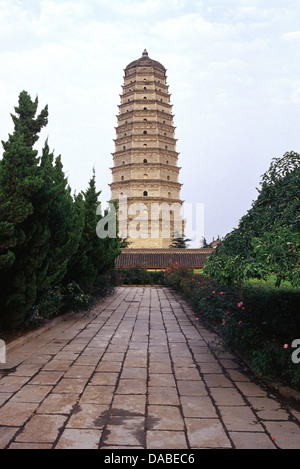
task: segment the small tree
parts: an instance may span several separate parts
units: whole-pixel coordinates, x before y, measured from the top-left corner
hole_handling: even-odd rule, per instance
[[[129,241],[128,238],[124,238],[120,239],[120,248],[122,249],[127,248],[133,243]]]
[[[300,260],[299,256],[300,240],[299,234],[300,230],[300,155],[294,152],[288,152],[283,157],[273,159],[268,171],[263,175],[258,197],[248,212],[240,221],[238,228],[228,234],[210,257],[204,270],[217,280],[229,283],[253,277],[266,279],[270,274],[275,274],[277,287],[285,279],[297,286],[300,282]]]
[[[169,247],[172,248],[176,248],[185,249],[189,246],[186,244],[192,240],[187,238],[186,239],[185,235],[180,235],[177,231],[174,236],[172,242]]]
[[[209,246],[209,244],[207,242],[205,237],[203,236],[201,239],[200,243],[200,247],[203,248],[208,248]]]

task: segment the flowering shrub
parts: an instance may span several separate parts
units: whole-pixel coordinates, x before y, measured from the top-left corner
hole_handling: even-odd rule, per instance
[[[86,290],[86,292],[90,297],[90,303],[95,303],[99,299],[113,293],[115,287],[122,284],[122,280],[116,271],[112,270],[112,271],[97,276],[92,284],[90,284]]]
[[[78,311],[83,310],[88,308],[90,296],[84,292],[82,290],[79,285],[75,282],[70,282],[63,290],[63,309],[68,310]]]
[[[253,371],[260,375],[281,381],[296,388],[300,388],[300,365],[293,363],[288,345],[296,338],[300,337],[300,316],[299,311],[300,289],[283,287],[279,289],[267,284],[245,284],[241,287],[220,285],[208,275],[196,274],[191,270],[174,265],[165,270],[164,283],[168,286],[180,291],[194,310],[198,320],[207,325],[211,326],[221,335],[224,347],[232,350],[243,356],[249,363]]]
[[[60,309],[62,305],[63,299],[63,292],[61,287],[55,286],[54,288],[48,289],[43,297],[37,306],[34,306],[33,310],[34,312],[33,317],[30,318],[31,324],[29,325],[34,325],[34,322],[31,322],[38,318],[41,324],[44,319],[46,319],[54,317],[59,314]]]

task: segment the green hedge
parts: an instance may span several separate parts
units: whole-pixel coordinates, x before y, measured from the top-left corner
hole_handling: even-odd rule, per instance
[[[130,285],[146,285],[163,284],[163,271],[149,271],[142,266],[138,266],[126,269],[117,269],[115,275],[119,277],[118,282],[119,284]]]
[[[241,287],[220,285],[208,276],[197,274],[190,270],[174,266],[166,270],[164,283],[180,291],[202,321],[207,324],[211,325],[220,333],[225,347],[230,349],[240,354],[250,363],[250,367],[258,374],[270,379],[279,381],[300,390],[300,364],[294,364],[291,357],[294,350],[291,346],[294,339],[300,339],[300,314],[299,310],[300,298],[300,289],[284,286],[278,288],[265,282],[247,283]]]

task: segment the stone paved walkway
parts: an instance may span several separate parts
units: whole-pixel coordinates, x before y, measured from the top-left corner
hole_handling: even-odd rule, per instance
[[[89,314],[71,314],[54,321],[53,327],[8,350],[8,365],[15,368],[0,379],[0,448],[21,449],[83,449],[140,448],[145,449],[256,448],[300,448],[300,413],[283,405],[243,374],[235,357],[229,354],[216,356],[211,352],[211,345],[215,338],[214,334],[200,326],[189,307],[168,288],[152,287],[121,287]]]

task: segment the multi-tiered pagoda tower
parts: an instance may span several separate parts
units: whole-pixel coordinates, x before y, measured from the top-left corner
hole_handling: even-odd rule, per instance
[[[168,248],[173,238],[178,232],[183,234],[183,223],[180,215],[177,210],[181,208],[179,175],[178,156],[174,134],[172,107],[166,81],[166,68],[158,62],[149,58],[148,54],[145,49],[141,58],[130,63],[125,69],[124,83],[116,130],[115,151],[113,155],[114,165],[112,169],[113,179],[111,186],[111,199],[120,201],[119,218],[123,220],[120,227],[120,236],[124,235],[124,215],[126,227],[125,235],[130,243],[128,248]],[[165,208],[170,208],[170,230],[169,235],[167,227],[169,220]],[[157,206],[164,207],[157,217]],[[134,238],[130,226],[134,228]],[[174,214],[177,209],[175,221]],[[138,212],[137,207],[142,207]],[[138,231],[140,236],[135,236]]]

